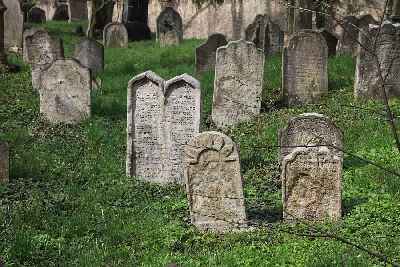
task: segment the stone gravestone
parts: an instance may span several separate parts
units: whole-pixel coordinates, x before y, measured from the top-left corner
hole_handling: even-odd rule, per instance
[[[122,23],[118,23],[114,22],[106,25],[104,29],[103,36],[103,43],[106,48],[127,48],[128,46],[128,33],[126,28]]]
[[[72,21],[87,20],[88,18],[88,14],[87,5],[86,1],[78,0],[68,0],[68,4],[69,20],[71,23]]]
[[[214,70],[215,68],[216,56],[216,52],[218,48],[227,44],[226,37],[222,34],[218,33],[214,33],[208,37],[207,42],[196,48],[196,74],[201,74],[209,70]]]
[[[8,144],[4,142],[0,142],[0,183],[7,183],[9,180],[9,149]]]
[[[357,57],[355,87],[355,97],[362,99],[383,99],[382,84],[379,73],[378,67],[373,56],[363,48],[367,48],[373,51],[378,57],[381,67],[383,77],[387,77],[385,82],[386,92],[388,97],[400,97],[400,24],[394,24],[386,20],[380,30],[378,25],[370,25],[367,34],[360,34],[360,42],[364,46],[359,48]],[[374,52],[374,43],[377,35],[376,49]]]
[[[284,219],[288,221],[304,220],[315,221],[320,221],[325,219],[334,220],[340,219],[341,215],[341,184],[343,159],[327,147],[309,147],[307,148],[296,148],[287,156],[283,159],[281,176],[282,184],[283,212]]]
[[[4,14],[5,26],[4,30],[5,42],[5,46],[6,52],[14,48],[18,48],[18,49],[22,48],[22,36],[23,30],[24,16],[20,6],[19,2],[15,0],[2,0],[7,8]]]
[[[73,59],[61,59],[53,62],[53,63],[48,69],[44,70],[41,76],[40,105],[40,111],[51,123],[61,123],[59,122],[75,124],[91,116],[91,83],[90,70],[84,67],[77,61]]]
[[[269,31],[268,26],[269,20],[267,15],[257,15],[255,18],[254,22],[247,27],[245,32],[246,40],[252,42],[256,45],[257,48],[261,49],[266,52],[268,51],[269,47]]]
[[[359,33],[359,21],[356,17],[352,16],[348,16],[343,19],[342,28],[342,32],[338,45],[338,49],[337,49],[339,54],[343,55],[347,54],[355,56],[357,51],[357,46],[358,46],[357,42]]]
[[[260,113],[263,84],[264,63],[265,57],[262,50],[257,49],[254,43],[241,40],[237,41],[229,42],[227,46],[220,47],[217,51],[215,73],[212,118],[217,127],[222,128],[236,124],[250,119]]]
[[[128,91],[128,120],[127,129],[128,133],[127,158],[127,176],[136,176],[143,180],[162,184],[171,183],[183,183],[184,178],[183,171],[183,147],[199,132],[200,124],[200,112],[201,94],[199,82],[186,74],[174,78],[166,82],[161,78],[149,70],[135,77],[129,82]]]
[[[183,39],[183,25],[181,16],[174,9],[170,7],[166,7],[160,14],[157,19],[157,38],[160,43],[161,47],[172,45],[177,45],[181,43]]]
[[[45,11],[37,7],[34,7],[29,11],[28,16],[28,22],[33,23],[44,23],[46,20],[46,15]]]
[[[74,58],[77,60],[85,67],[91,70],[93,76],[96,76],[104,70],[104,48],[102,44],[93,39],[91,39],[84,37],[75,47],[73,59]]]
[[[31,65],[32,83],[33,88],[39,89],[39,83],[40,77],[42,70],[47,68],[57,59],[64,59],[64,53],[63,44],[61,39],[50,36],[46,30],[42,29],[38,29],[32,28],[24,31],[24,61]]]
[[[281,53],[284,46],[284,33],[281,29],[279,25],[270,20],[269,21],[268,29],[269,31],[269,46],[267,52],[266,50],[266,54],[271,55],[278,54],[276,53]]]
[[[283,54],[283,95],[285,103],[289,106],[318,103],[323,95],[327,94],[328,90],[328,70],[327,65],[328,51],[328,47],[324,37],[318,32],[310,30],[304,30],[294,34],[290,39],[287,47],[285,47]]]
[[[238,148],[234,142],[227,136],[218,132],[204,132],[194,137],[185,148],[185,175],[186,189],[189,202],[191,221],[198,229],[222,232],[246,227],[246,218],[242,180]]]
[[[337,46],[338,42],[338,38],[330,32],[327,30],[322,28],[319,31],[325,39],[328,46],[328,55],[329,57],[333,57],[336,56]]]

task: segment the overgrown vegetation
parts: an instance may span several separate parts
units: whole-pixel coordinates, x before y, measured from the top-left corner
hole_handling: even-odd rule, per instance
[[[29,67],[24,66],[21,73],[2,76],[0,82],[0,139],[8,141],[11,147],[11,182],[7,185],[0,185],[0,257],[4,258],[8,266],[162,266],[174,262],[181,266],[381,266],[382,262],[355,248],[327,238],[312,238],[301,236],[308,228],[303,225],[288,225],[280,223],[282,208],[276,144],[278,129],[284,126],[290,116],[306,112],[319,112],[331,117],[344,132],[346,151],[378,163],[399,173],[400,160],[390,130],[386,124],[383,105],[375,102],[358,103],[353,99],[354,63],[348,56],[329,59],[330,93],[321,104],[291,109],[280,107],[281,61],[279,56],[267,59],[263,98],[263,114],[252,121],[226,131],[240,146],[240,154],[245,186],[246,208],[252,226],[248,231],[223,235],[200,233],[190,224],[186,196],[183,188],[176,186],[164,188],[125,177],[126,121],[126,89],[129,78],[150,69],[166,79],[184,73],[194,74],[194,50],[201,40],[187,40],[180,47],[161,48],[153,41],[130,43],[128,49],[106,49],[106,69],[103,75],[103,87],[93,92],[92,118],[76,126],[51,125],[39,116],[39,95],[31,88]],[[314,226],[324,232],[332,232],[373,251],[377,251],[400,263],[400,178],[376,168],[346,153],[344,164],[343,189],[343,219],[337,224],[319,224]],[[213,86],[213,72],[201,76],[203,99],[203,130],[209,129]],[[77,40],[72,33],[76,24],[52,23],[45,25],[51,32],[64,38],[67,54],[71,54],[73,45]],[[395,114],[400,114],[400,100],[391,102]],[[11,58],[12,63],[21,63],[19,58]]]

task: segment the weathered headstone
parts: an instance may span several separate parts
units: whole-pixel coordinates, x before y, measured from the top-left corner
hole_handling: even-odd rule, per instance
[[[355,56],[356,55],[358,43],[357,43],[359,32],[359,21],[356,17],[352,16],[348,16],[343,19],[343,21],[341,24],[342,29],[341,30],[342,33],[338,44],[338,53],[342,55],[347,54]]]
[[[42,72],[40,83],[40,111],[50,122],[55,123],[63,122],[64,123],[77,123],[85,119],[90,117],[91,111],[91,99],[90,95],[91,89],[91,79],[89,69],[84,67],[77,61],[73,59],[61,59],[53,62],[51,66]]]
[[[285,47],[283,54],[283,95],[285,103],[289,106],[292,106],[305,104],[318,103],[323,95],[327,94],[328,90],[328,72],[327,68],[328,51],[328,47],[324,37],[318,32],[310,30],[304,30],[294,34],[290,39],[287,47]]]
[[[118,23],[114,22],[106,25],[104,29],[103,36],[103,43],[105,47],[110,48],[124,48],[128,47],[128,33],[126,28],[122,23]]]
[[[136,176],[143,180],[162,184],[169,183],[183,183],[184,178],[183,169],[183,147],[199,132],[200,124],[200,85],[198,81],[186,74],[174,78],[166,82],[161,78],[149,70],[135,77],[129,82],[128,91],[128,121],[127,176]]]
[[[267,15],[257,15],[254,20],[254,22],[247,27],[245,32],[246,40],[254,43],[258,49],[262,49],[263,51],[267,52],[269,48],[269,31],[268,27],[269,19]]]
[[[199,230],[208,230],[220,232],[228,231],[246,227],[246,215],[245,211],[242,178],[240,168],[240,163],[238,150],[236,144],[227,136],[218,132],[204,132],[194,137],[185,148],[185,179],[191,217],[191,221]]]
[[[304,220],[313,221],[331,220],[335,221],[341,218],[341,185],[343,158],[326,147],[297,148],[283,159],[281,176],[282,184],[283,210],[283,218],[288,221]]]
[[[19,1],[13,0],[3,0],[4,3],[7,9],[4,14],[5,24],[5,46],[6,52],[14,48],[18,48],[18,49],[22,48],[22,38],[24,18],[23,12],[22,12]]]
[[[319,31],[325,39],[328,46],[328,56],[331,57],[336,56],[336,51],[338,42],[338,38],[326,29],[320,29]]]
[[[357,98],[368,99],[383,99],[382,82],[379,71],[378,65],[373,54],[364,49],[366,48],[377,55],[382,72],[382,76],[385,80],[385,90],[388,97],[400,97],[400,24],[394,24],[388,21],[385,21],[380,30],[378,25],[370,25],[368,33],[364,34],[360,33],[360,43],[363,44],[359,49],[357,57],[355,85],[355,95]],[[376,46],[376,50],[374,50],[375,40],[377,38]]]
[[[8,144],[4,142],[0,142],[0,183],[7,183],[9,180],[9,149]]]
[[[226,37],[222,34],[216,33],[209,36],[207,42],[196,48],[196,74],[200,74],[205,72],[209,70],[214,70],[215,68],[216,56],[216,52],[218,48],[227,44]]]
[[[182,42],[183,38],[183,25],[181,16],[174,9],[170,7],[166,7],[160,14],[157,19],[157,38],[161,46],[177,45]]]
[[[104,48],[102,44],[93,39],[87,38],[83,38],[75,47],[73,59],[74,58],[77,60],[85,67],[91,70],[93,77],[100,73],[104,70]]]
[[[46,15],[45,11],[37,7],[34,7],[29,11],[28,16],[28,22],[33,23],[44,23],[46,20]]]
[[[68,0],[68,5],[69,19],[70,23],[72,21],[87,20],[88,18],[87,4],[86,1],[78,0]]]
[[[264,65],[265,57],[262,50],[257,49],[253,43],[242,40],[227,43],[229,45],[218,48],[217,53],[216,60],[213,102],[212,119],[219,128],[223,128],[227,126],[232,126],[236,124],[250,119],[260,113],[263,82]]]

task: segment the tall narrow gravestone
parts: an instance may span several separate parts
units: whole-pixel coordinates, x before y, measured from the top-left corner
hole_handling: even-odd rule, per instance
[[[178,12],[177,12],[171,7],[166,7],[160,14],[157,19],[157,38],[159,42],[162,47],[172,45],[177,45],[181,43],[183,39],[183,24],[182,19]]]
[[[5,45],[6,51],[14,48],[18,48],[18,49],[22,48],[22,40],[23,28],[24,18],[23,13],[21,9],[19,1],[13,0],[2,0],[7,8],[4,14],[5,24]]]
[[[201,74],[209,70],[214,70],[215,68],[216,56],[216,52],[218,48],[227,44],[226,37],[222,34],[216,33],[209,36],[207,42],[196,48],[196,74]]]
[[[283,95],[285,103],[289,106],[318,103],[323,95],[327,94],[328,90],[328,69],[327,65],[328,53],[328,47],[325,38],[318,32],[310,30],[304,30],[294,34],[289,41],[288,46],[284,48],[283,57]]]
[[[355,96],[361,99],[383,99],[383,91],[382,87],[383,83],[378,66],[381,65],[382,77],[387,80],[384,83],[387,96],[389,97],[400,97],[400,23],[394,24],[386,20],[380,30],[378,25],[371,24],[365,34],[360,34],[359,40],[362,45],[359,48],[356,67]],[[375,61],[375,54],[378,58],[379,64]],[[375,39],[377,40],[375,47]],[[373,54],[370,53],[372,50]],[[370,51],[369,53],[366,49]]]
[[[9,181],[9,148],[7,143],[3,142],[0,141],[0,183],[5,183]]]
[[[242,40],[231,42],[226,46],[221,47],[217,50],[215,74],[213,103],[212,118],[215,124],[220,128],[233,125],[250,119],[260,113],[263,84],[264,63],[265,57],[262,50],[257,49],[254,43],[249,42]]]
[[[50,67],[43,71],[41,76],[40,91],[40,111],[50,122],[55,123],[61,122],[74,124],[90,117],[91,109],[91,99],[90,95],[91,89],[91,82],[90,71],[73,59],[66,59],[64,60],[56,60]]]
[[[191,221],[195,226],[201,230],[210,230],[221,232],[242,228],[246,226],[246,215],[245,211],[242,178],[240,170],[240,163],[238,150],[235,143],[227,136],[218,132],[205,132],[195,136],[185,148],[185,173],[186,189],[190,207]]]
[[[126,28],[122,23],[118,23],[114,22],[106,25],[103,32],[103,43],[106,48],[124,48],[128,47],[128,33]]]
[[[96,76],[104,70],[104,48],[102,44],[93,39],[88,38],[84,38],[75,46],[73,58],[77,60],[85,67],[90,69],[93,76]]]
[[[149,71],[135,77],[129,82],[128,91],[128,119],[127,130],[128,134],[127,143],[127,176],[136,176],[143,180],[162,184],[169,183],[183,183],[183,170],[182,155],[183,147],[200,130],[200,98],[201,94],[199,82],[187,74],[176,77],[166,82],[153,72]]]

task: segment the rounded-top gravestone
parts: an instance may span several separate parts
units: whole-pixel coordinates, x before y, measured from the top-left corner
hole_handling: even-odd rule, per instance
[[[34,7],[29,11],[28,16],[28,22],[33,23],[44,23],[46,20],[46,15],[45,11],[37,7]]]
[[[128,47],[128,33],[126,27],[123,25],[125,24],[113,22],[106,25],[103,32],[103,43],[106,48],[124,48]]]
[[[227,44],[226,37],[222,34],[218,33],[214,33],[208,37],[207,42],[203,44],[196,48],[196,74],[200,74],[205,72],[209,70],[214,70],[215,66],[216,58],[216,52],[218,48]]]
[[[176,45],[182,42],[183,38],[183,24],[182,19],[178,12],[171,7],[166,7],[160,14],[157,19],[157,38],[161,46]]]
[[[90,38],[84,37],[75,47],[73,59],[74,58],[77,60],[84,66],[90,69],[92,73],[92,75],[96,76],[104,70],[104,48],[102,44],[95,40]]]

